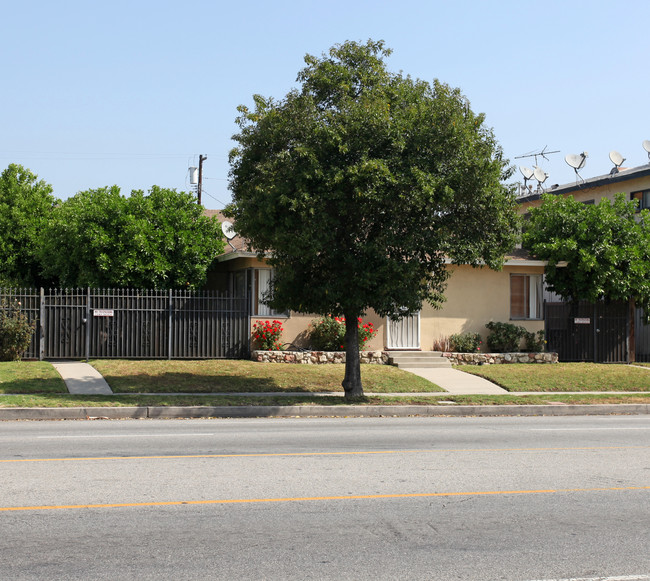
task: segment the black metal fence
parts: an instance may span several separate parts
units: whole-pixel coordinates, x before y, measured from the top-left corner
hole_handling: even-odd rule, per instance
[[[21,303],[21,309],[35,325],[36,331],[25,357],[40,359],[122,358],[155,359],[244,358],[249,356],[249,328],[250,302],[247,298],[214,292],[166,291],[122,289],[54,289],[35,291],[31,289],[0,289],[0,300]]]
[[[650,324],[645,324],[642,309],[637,309],[635,320],[635,339],[636,361],[641,362],[650,362]]]
[[[579,303],[545,303],[545,328],[548,351],[557,351],[560,361],[583,361],[607,363],[628,362],[629,308],[628,303]]]

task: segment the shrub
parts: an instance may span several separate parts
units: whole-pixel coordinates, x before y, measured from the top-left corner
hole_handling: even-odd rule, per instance
[[[514,352],[518,351],[521,340],[526,334],[527,330],[523,327],[508,323],[496,322],[489,322],[484,326],[492,332],[487,338],[488,346],[491,352]]]
[[[283,330],[281,321],[276,320],[272,321],[258,321],[253,324],[253,333],[252,331],[254,341],[260,350],[281,350],[281,345],[280,341]]]
[[[450,335],[449,341],[452,351],[463,353],[474,353],[481,350],[480,346],[482,343],[480,334],[476,333],[463,333],[459,334]]]
[[[312,345],[314,349],[324,351],[341,351],[345,349],[345,317],[323,317],[311,322],[309,326],[309,334]],[[358,317],[359,341],[359,348],[363,349],[366,343],[378,333],[371,322],[363,323],[362,319]]]
[[[525,342],[524,351],[533,352],[541,352],[545,350],[545,344],[546,344],[544,331],[540,330],[535,333],[531,332],[526,332],[524,339]]]
[[[11,305],[4,300],[0,304],[0,361],[15,361],[20,360],[21,356],[29,346],[35,327],[34,323],[30,323],[26,315],[20,311],[21,302],[15,302]]]
[[[445,336],[441,336],[433,341],[433,351],[448,352],[452,350],[450,338]]]

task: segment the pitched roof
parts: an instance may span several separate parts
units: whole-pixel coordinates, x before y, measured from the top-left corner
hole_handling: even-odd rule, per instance
[[[235,258],[234,256],[228,257],[228,255],[235,253],[246,256],[256,256],[255,251],[248,245],[246,240],[237,234],[225,247],[224,252],[221,256],[225,258]],[[529,263],[542,264],[539,260],[534,258],[527,250],[520,248],[515,249],[504,257],[504,263],[511,265],[518,264],[523,266]],[[225,217],[222,210],[216,210],[204,209],[204,214],[208,217],[216,217],[219,222],[232,221]]]
[[[234,238],[229,241],[225,246],[223,255],[231,254],[235,252],[242,253],[249,253],[253,256],[255,254],[248,245],[246,240],[237,234],[236,234]],[[229,221],[229,219],[225,217],[222,210],[204,209],[204,214],[208,217],[216,217],[219,222]]]

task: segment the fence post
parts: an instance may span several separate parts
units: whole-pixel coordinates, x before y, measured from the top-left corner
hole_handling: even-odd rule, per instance
[[[172,311],[173,307],[172,302],[172,291],[170,288],[168,291],[168,360],[171,360],[172,356]]]
[[[40,322],[38,332],[39,330],[39,361],[43,361],[45,354],[45,295],[44,288],[40,286],[39,320]]]
[[[91,322],[90,315],[90,295],[91,291],[90,287],[87,287],[86,306],[86,311],[84,325],[85,323],[85,346],[86,362],[90,361],[89,360],[90,344],[90,326]]]

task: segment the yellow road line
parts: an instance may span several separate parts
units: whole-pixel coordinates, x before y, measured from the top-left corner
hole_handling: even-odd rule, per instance
[[[153,502],[64,505],[27,506],[23,507],[0,507],[0,512],[77,509],[104,508],[149,507],[180,506],[185,505],[215,505],[265,503],[323,501],[334,500],[365,500],[388,499],[421,498],[467,496],[524,495],[529,494],[542,494],[584,492],[639,491],[650,490],[650,485],[641,487],[623,487],[589,488],[525,490],[489,491],[454,492],[362,495],[306,497],[235,499]]]
[[[209,458],[246,458],[269,457],[298,457],[321,456],[378,455],[413,454],[422,453],[457,453],[496,452],[530,452],[563,451],[614,450],[641,449],[646,449],[650,446],[595,446],[593,447],[557,447],[535,448],[457,449],[392,450],[376,451],[333,452],[267,453],[215,454],[156,455],[142,456],[119,456],[66,458],[0,459],[0,463],[51,462],[89,461],[106,460],[135,460],[158,459],[186,459]]]

